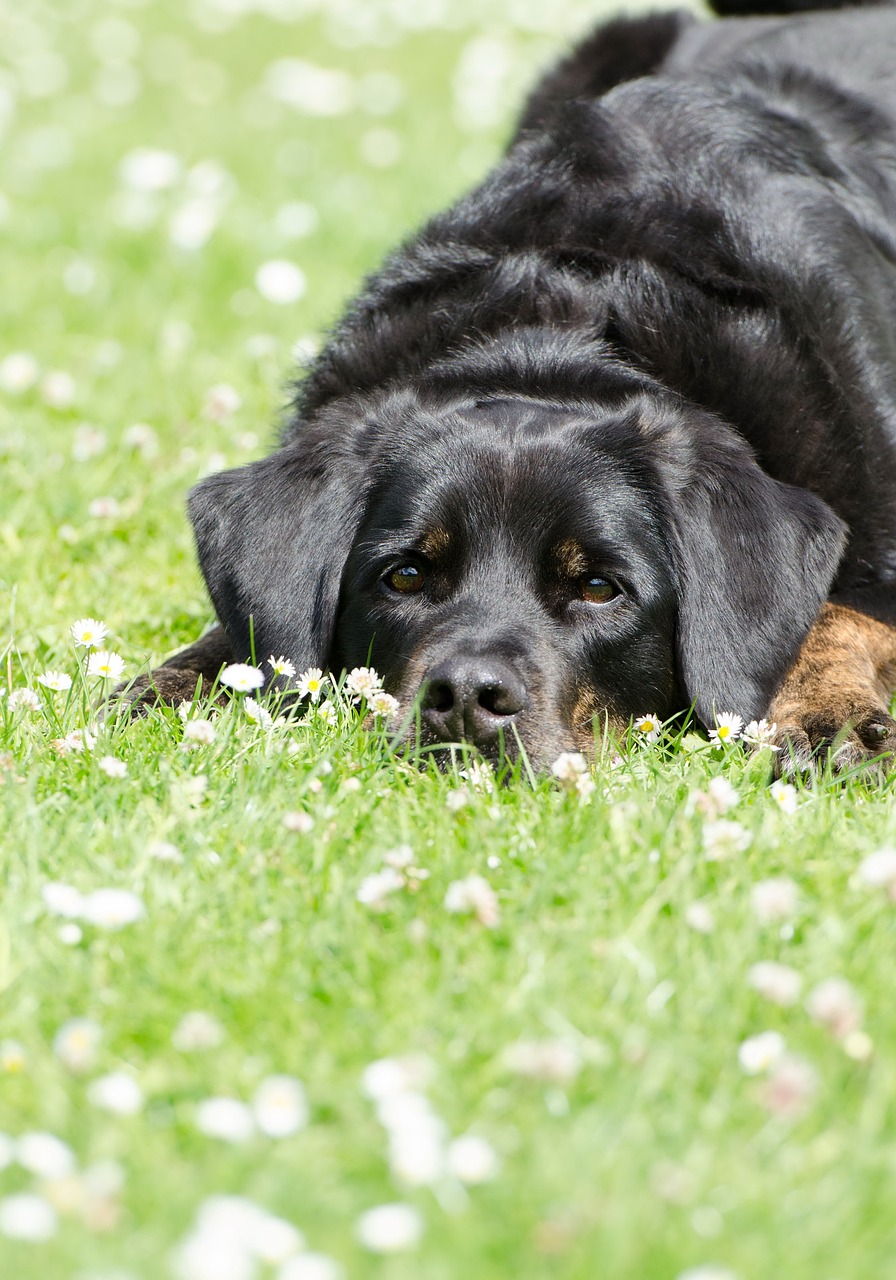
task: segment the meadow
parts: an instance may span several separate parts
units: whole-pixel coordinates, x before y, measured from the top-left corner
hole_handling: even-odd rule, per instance
[[[677,727],[600,749],[592,773],[532,778],[522,766],[497,780],[468,758],[443,773],[392,751],[389,717],[371,715],[351,684],[328,682],[304,719],[285,719],[241,692],[227,708],[162,709],[135,723],[96,715],[118,667],[135,676],[190,641],[211,621],[183,505],[200,476],[259,457],[271,446],[292,379],[367,271],[416,223],[474,182],[498,154],[524,85],[600,7],[574,0],[21,0],[0,8],[0,646],[0,1275],[6,1280],[630,1280],[884,1280],[894,1260],[896,837],[892,782],[874,776],[773,783],[773,753]]]

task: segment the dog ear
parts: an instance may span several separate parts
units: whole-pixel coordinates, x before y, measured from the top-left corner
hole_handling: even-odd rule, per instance
[[[327,665],[337,610],[342,572],[361,516],[364,497],[360,483],[353,485],[355,467],[344,458],[321,460],[300,449],[296,441],[257,463],[206,478],[191,491],[188,507],[195,534],[200,565],[217,614],[233,644],[233,653],[242,660],[253,652],[259,664],[270,654],[290,658],[298,669]]]
[[[702,723],[712,725],[717,712],[734,711],[748,720],[763,716],[827,595],[846,542],[846,526],[822,500],[806,490],[776,481],[761,469],[747,445],[730,428],[711,418],[689,439],[687,465],[677,467],[672,498],[672,549],[679,579],[678,660],[683,687]]]

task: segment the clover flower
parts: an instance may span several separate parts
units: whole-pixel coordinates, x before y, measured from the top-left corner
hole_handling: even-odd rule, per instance
[[[296,672],[295,667],[292,661],[282,655],[276,659],[272,654],[268,660],[268,664],[275,675],[291,678],[295,677]]]
[[[797,971],[789,966],[772,961],[763,961],[751,966],[747,975],[749,985],[764,998],[783,1007],[793,1006],[798,999],[802,988],[802,977]]]
[[[726,819],[720,819],[705,824],[703,830],[704,855],[707,861],[722,861],[745,851],[752,842],[752,835],[740,823]]]
[[[799,903],[799,891],[797,885],[791,880],[785,877],[772,877],[756,883],[751,890],[750,897],[753,910],[760,923],[771,923],[788,920],[796,913]]]
[[[825,980],[815,986],[809,994],[806,1004],[807,1011],[812,1019],[826,1027],[837,1040],[842,1040],[860,1029],[862,1017],[861,1003],[855,990],[849,982],[841,977],[833,977]]]
[[[225,1034],[223,1026],[211,1013],[196,1009],[183,1015],[172,1035],[172,1045],[181,1052],[191,1052],[202,1051],[216,1048],[223,1042]]]
[[[449,1143],[446,1154],[446,1164],[449,1172],[460,1181],[472,1185],[480,1184],[489,1181],[495,1177],[498,1171],[499,1164],[496,1152],[490,1143],[484,1138],[474,1135],[464,1135]]]
[[[113,756],[103,756],[97,763],[98,768],[109,778],[118,779],[124,778],[127,774],[127,765],[125,761]]]
[[[743,730],[742,738],[745,743],[754,748],[767,747],[776,752],[782,749],[773,743],[778,727],[776,722],[769,723],[764,717],[763,719],[750,721]]]
[[[9,694],[8,703],[10,711],[37,712],[41,707],[40,699],[35,690],[29,687],[13,689]]]
[[[184,725],[183,736],[183,744],[188,749],[210,745],[214,742],[216,733],[215,727],[211,720],[204,719],[188,719]]]
[[[369,667],[356,667],[346,676],[345,687],[355,702],[369,699],[382,688],[382,679],[374,669]]]
[[[662,722],[656,714],[650,713],[638,717],[634,722],[634,727],[640,739],[651,744],[659,740],[662,732]]]
[[[787,1118],[798,1116],[805,1110],[817,1089],[818,1084],[816,1072],[808,1062],[792,1054],[785,1054],[773,1063],[760,1091],[760,1100],[770,1113]]]
[[[551,766],[551,772],[563,785],[571,788],[575,787],[579,777],[586,773],[588,767],[584,755],[580,752],[562,752],[555,760]]]
[[[384,911],[387,898],[405,886],[405,878],[395,869],[387,866],[378,872],[369,875],[363,879],[356,893],[356,900],[376,911]]]
[[[693,793],[692,802],[695,809],[710,819],[714,819],[728,812],[740,802],[740,794],[726,778],[721,776],[716,776],[709,781],[706,791],[697,791]]]
[[[283,824],[286,830],[302,834],[308,834],[313,828],[315,824],[312,816],[306,812],[302,811],[289,811],[283,815]]]
[[[106,650],[97,650],[89,656],[87,667],[88,676],[97,677],[116,680],[120,678],[124,670],[125,664],[123,658],[116,653]]]
[[[576,1046],[567,1040],[557,1039],[547,1039],[535,1041],[519,1041],[506,1047],[501,1056],[501,1061],[505,1068],[519,1075],[543,1082],[564,1086],[572,1083],[578,1075],[582,1065],[581,1056]]]
[[[709,907],[704,902],[696,901],[687,906],[685,913],[685,923],[696,932],[706,934],[713,932],[715,925],[715,919]]]
[[[300,674],[296,686],[301,697],[308,697],[312,703],[317,703],[323,691],[324,686],[328,679],[320,668],[315,667],[308,669]]]
[[[494,772],[489,762],[473,760],[469,763],[466,768],[459,771],[460,775],[473,790],[488,794],[492,793],[494,789]]]
[[[53,740],[51,745],[56,752],[61,755],[72,753],[82,753],[86,751],[92,751],[96,744],[96,735],[87,729],[74,729],[63,738]]]
[[[720,749],[737,740],[741,735],[744,725],[743,719],[735,713],[723,712],[716,715],[716,726],[709,730],[709,738],[716,749]]]
[[[400,703],[394,696],[381,690],[374,693],[369,700],[369,709],[376,715],[388,718],[394,717],[400,711]]]
[[[229,384],[215,384],[207,390],[201,413],[204,417],[216,423],[221,423],[232,417],[242,407],[242,398],[237,390]]]
[[[494,927],[499,922],[499,906],[496,894],[485,878],[476,874],[463,879],[451,882],[447,889],[444,901],[445,909],[453,913],[474,915],[485,927]]]
[[[242,663],[227,665],[220,674],[219,679],[221,684],[239,693],[248,693],[261,687],[264,683],[265,677],[260,669],[251,665]]]
[[[37,677],[38,683],[43,687],[52,692],[66,692],[72,687],[72,678],[66,673],[56,670],[47,670]]]
[[[873,888],[884,890],[892,901],[896,901],[896,849],[884,847],[865,857],[858,869],[857,877],[860,882]]]

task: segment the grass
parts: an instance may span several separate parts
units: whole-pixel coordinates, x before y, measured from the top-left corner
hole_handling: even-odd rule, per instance
[[[14,390],[15,366],[0,366],[0,588],[5,605],[3,685],[17,690],[51,667],[75,677],[70,694],[42,693],[38,711],[15,711],[0,697],[0,1133],[52,1132],[74,1151],[77,1173],[48,1181],[14,1161],[0,1169],[0,1201],[34,1190],[58,1209],[58,1227],[39,1243],[0,1234],[0,1274],[18,1280],[164,1280],[209,1196],[237,1193],[293,1223],[352,1280],[639,1277],[666,1280],[712,1264],[745,1280],[784,1271],[791,1280],[870,1280],[893,1273],[894,906],[856,874],[865,856],[896,842],[891,784],[823,778],[777,803],[767,753],[715,752],[695,733],[602,759],[587,803],[546,778],[457,796],[465,781],[395,760],[386,734],[349,713],[331,730],[318,721],[259,729],[239,702],[217,718],[214,741],[188,751],[176,712],[100,727],[93,750],[58,753],[52,742],[92,723],[95,692],[67,632],[85,614],[105,619],[132,675],[193,639],[210,619],[183,512],[184,492],[205,470],[258,457],[271,441],[297,339],[320,334],[391,242],[479,175],[497,152],[520,84],[595,6],[554,5],[549,32],[512,25],[510,3],[453,4],[453,28],[439,29],[424,5],[309,5],[291,26],[253,11],[227,24],[223,5],[31,3],[0,16],[6,131],[1,158],[4,355],[24,351],[40,366],[35,383]],[[372,1060],[408,1054],[430,1060],[426,1096],[451,1135],[479,1134],[497,1153],[497,1176],[467,1188],[450,1176],[408,1187],[390,1167],[388,1138],[360,1078]],[[188,169],[211,157],[229,173],[215,234],[192,252],[172,242],[169,221],[186,199],[187,179],[155,195],[127,194],[118,164],[138,146],[173,151]],[[227,1141],[199,1131],[196,1106],[211,1096],[250,1100],[263,1079],[294,1075],[308,1092],[310,1123],[291,1137]],[[365,105],[329,117],[297,113],[260,90],[269,63],[287,55],[350,73]],[[42,893],[53,882],[137,894],[145,914],[116,930],[51,914]],[[361,1213],[391,1201],[416,1206],[425,1228],[417,1249],[380,1257],[356,1238]],[[707,859],[707,816],[693,800],[718,775],[741,796],[726,817],[749,833],[749,847],[722,860]],[[779,1030],[798,1073],[793,1107],[786,1107],[780,1065],[754,1078],[738,1064],[739,1045],[761,1031]],[[849,981],[866,1038],[833,1033],[806,1006],[816,985],[836,975]],[[358,888],[404,843],[427,876],[391,894],[380,911],[357,900]],[[306,272],[308,293],[293,307],[265,302],[252,283],[260,264],[284,257]],[[471,104],[455,71],[482,35],[490,68],[506,54],[506,75],[487,104]],[[497,894],[500,917],[491,927],[444,906],[450,884],[482,875]],[[251,1270],[226,1236],[223,1256],[208,1242],[180,1271],[185,1280],[242,1280]],[[748,969],[766,959],[789,965],[804,981],[800,999],[782,1008],[750,987]],[[116,1071],[139,1083],[143,1104],[127,1116],[97,1106],[95,1080]],[[799,901],[773,920],[755,910],[755,885],[780,876],[795,882]],[[102,1036],[80,1071],[56,1036],[73,1017],[92,1020]],[[176,1032],[185,1014],[199,1010],[218,1020],[220,1044],[190,1048]],[[297,200],[317,209],[318,229],[291,240],[277,211]],[[214,385],[232,385],[242,404],[223,418],[204,409]],[[72,375],[72,404],[53,392],[52,369]],[[133,447],[133,424],[150,424],[157,446]],[[371,113],[396,87],[404,94],[387,115]],[[102,772],[105,755],[126,763],[124,779]],[[489,112],[485,128],[471,129],[462,112]],[[291,831],[284,817],[303,812],[314,824]]]

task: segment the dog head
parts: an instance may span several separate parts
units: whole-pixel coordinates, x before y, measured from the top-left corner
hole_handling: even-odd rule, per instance
[[[843,546],[843,525],[818,498],[769,478],[731,427],[643,381],[582,402],[508,394],[450,397],[442,390],[380,397],[378,404],[333,406],[277,453],[246,468],[208,478],[193,491],[190,504],[201,564],[215,607],[238,655],[284,653],[297,665],[337,669],[372,663],[407,709],[417,700],[422,737],[429,744],[467,740],[491,757],[521,742],[531,760],[543,768],[563,749],[587,749],[604,716],[620,726],[643,712],[668,716],[693,704],[704,723],[720,710],[761,717],[825,597]]]

